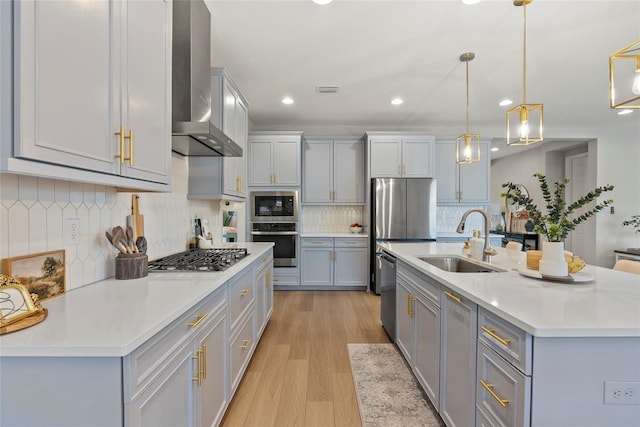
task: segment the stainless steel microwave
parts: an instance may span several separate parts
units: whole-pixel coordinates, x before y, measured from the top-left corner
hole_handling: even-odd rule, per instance
[[[255,191],[251,193],[251,220],[254,222],[298,222],[298,191]]]

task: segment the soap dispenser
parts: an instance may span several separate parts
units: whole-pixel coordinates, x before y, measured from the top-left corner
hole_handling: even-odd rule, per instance
[[[473,236],[470,240],[470,254],[471,258],[478,260],[482,260],[484,241],[481,237],[481,233],[480,230],[473,230]]]
[[[470,255],[470,244],[469,240],[466,240],[464,243],[463,247],[461,252],[463,257],[469,257]]]

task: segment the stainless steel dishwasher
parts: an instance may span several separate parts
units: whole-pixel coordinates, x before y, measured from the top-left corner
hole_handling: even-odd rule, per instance
[[[384,251],[378,258],[378,262],[380,283],[381,305],[381,322],[385,330],[393,342],[395,342],[396,332],[396,258]]]

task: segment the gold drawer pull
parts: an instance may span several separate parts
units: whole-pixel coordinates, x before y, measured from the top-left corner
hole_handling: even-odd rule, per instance
[[[265,275],[265,281],[266,286],[270,286],[271,284],[271,271],[267,271]]]
[[[197,386],[201,386],[202,380],[202,374],[201,376],[202,370],[202,350],[198,350],[196,354],[192,356],[192,359],[197,359],[197,372],[195,377],[192,377],[192,380],[197,382]]]
[[[461,301],[463,300],[459,297],[453,294],[448,291],[444,291],[444,293],[445,295],[459,303],[463,302]]]
[[[495,335],[495,330],[487,328],[486,326],[482,326],[482,330],[501,343],[506,346],[510,346],[510,340],[505,338],[502,338],[496,334]]]
[[[248,295],[250,292],[250,290],[248,289],[246,289],[241,292],[241,296],[243,296],[243,297]]]
[[[244,344],[240,347],[243,349],[247,349],[249,347],[250,343],[250,339],[246,339],[248,340],[244,340]]]
[[[195,322],[187,324],[192,328],[196,328],[208,315],[208,313],[202,313]]]
[[[507,403],[508,404],[509,400],[503,399],[502,399],[494,392],[492,388],[493,386],[492,384],[488,384],[482,380],[479,380],[481,384],[487,391],[502,407],[506,407]]]
[[[205,379],[206,379],[207,367],[207,353],[206,346],[204,343],[202,346],[202,355],[203,363],[202,361],[203,367],[202,378]]]

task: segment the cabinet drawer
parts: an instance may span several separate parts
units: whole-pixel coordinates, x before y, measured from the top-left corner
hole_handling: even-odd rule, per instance
[[[339,238],[335,238],[335,247],[367,247],[367,238],[359,238],[341,237]]]
[[[503,426],[528,426],[530,418],[530,408],[531,378],[524,375],[483,343],[478,341],[477,366],[476,405],[493,424]]]
[[[440,305],[440,288],[437,282],[430,279],[421,273],[404,263],[399,261],[398,264],[397,274],[401,276],[427,298],[439,307]]]
[[[243,370],[248,362],[255,345],[254,338],[255,310],[250,315],[243,319],[244,321],[238,333],[230,340],[230,358],[231,388],[232,392],[236,389],[242,377]]]
[[[333,238],[312,238],[306,237],[308,238],[301,238],[301,246],[304,247],[333,247]]]
[[[236,278],[228,284],[229,294],[229,314],[231,331],[234,331],[241,315],[254,300],[255,299],[254,278],[253,273],[251,269],[245,269],[240,276]]]
[[[225,295],[224,290],[220,289],[210,296],[206,298],[175,321],[124,358],[124,381],[125,387],[124,394],[125,402],[129,401],[155,377],[163,368],[172,352],[201,329],[204,323],[218,311],[225,309]]]
[[[478,315],[478,337],[491,348],[527,375],[531,375],[532,363],[532,340],[531,335],[497,316],[480,307]]]
[[[476,422],[475,426],[478,427],[499,427],[499,426],[490,421],[490,419],[482,412],[480,408],[476,407]]]

